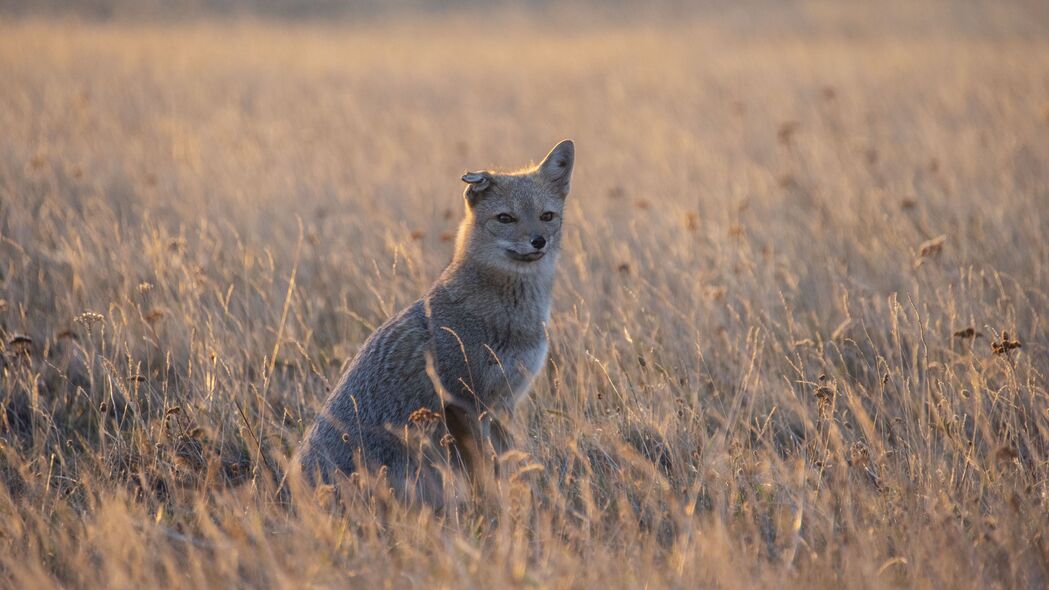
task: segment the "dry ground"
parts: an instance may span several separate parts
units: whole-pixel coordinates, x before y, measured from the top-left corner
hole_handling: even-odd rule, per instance
[[[542,19],[384,19],[358,24],[215,22],[92,24],[10,20],[0,25],[0,475],[0,584],[11,587],[268,586],[626,587],[771,586],[1045,587],[1049,578],[1049,40],[1035,24],[1045,11],[964,4],[854,14],[840,4],[802,10],[782,22],[764,15],[755,31],[736,15],[571,26]],[[283,503],[273,484],[345,361],[375,325],[422,292],[449,258],[464,168],[523,165],[564,137],[575,138],[579,155],[553,315],[549,365],[514,424],[523,454],[510,458],[498,508],[465,507],[440,517],[363,491],[333,511],[326,496]]]

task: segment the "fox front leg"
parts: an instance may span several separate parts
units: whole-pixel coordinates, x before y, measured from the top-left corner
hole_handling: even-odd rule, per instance
[[[492,449],[497,457],[514,447],[514,438],[510,431],[505,427],[501,421],[494,417],[487,420],[486,431],[486,439],[490,441]]]

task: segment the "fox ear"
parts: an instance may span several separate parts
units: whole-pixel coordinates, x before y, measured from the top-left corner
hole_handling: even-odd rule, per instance
[[[539,173],[558,193],[562,198],[569,194],[571,178],[574,162],[574,143],[570,140],[566,139],[557,144],[538,167]]]
[[[493,181],[491,174],[486,171],[478,171],[476,172],[467,172],[462,177],[462,181],[468,184],[464,194],[468,202],[471,207],[475,205],[492,185]]]

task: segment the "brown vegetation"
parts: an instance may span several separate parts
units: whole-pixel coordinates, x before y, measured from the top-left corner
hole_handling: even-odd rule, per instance
[[[607,22],[574,29],[529,20],[453,18],[337,24],[69,24],[7,21],[0,28],[0,584],[11,587],[449,586],[653,587],[1045,587],[1049,558],[1049,42],[1041,35],[1008,35],[1009,24],[1033,20],[997,2],[971,29],[951,6],[915,6],[913,28],[828,5],[797,23],[748,35],[744,26],[690,18],[654,25]],[[424,290],[450,256],[464,169],[521,162],[564,136],[576,139],[578,157],[552,321],[549,364],[514,426],[521,447],[503,459],[499,507],[465,506],[444,516],[397,504],[369,477],[355,477],[351,494],[288,498],[275,490],[290,455],[345,362],[373,328]]]

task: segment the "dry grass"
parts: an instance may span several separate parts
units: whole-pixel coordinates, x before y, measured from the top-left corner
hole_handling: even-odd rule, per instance
[[[913,14],[925,26],[897,27],[823,7],[765,34],[743,34],[730,23],[596,24],[573,31],[514,19],[348,24],[65,24],[10,21],[0,26],[0,266],[1,403],[0,584],[11,587],[272,586],[621,587],[772,586],[1045,587],[1049,579],[1049,44],[1043,35],[1009,35],[1009,24],[1031,21],[1021,10],[995,5],[985,27],[965,28],[951,7],[929,5]],[[464,169],[536,159],[562,136],[577,140],[578,163],[552,323],[549,365],[515,424],[523,455],[512,457],[495,512],[467,507],[441,517],[362,492],[337,511],[307,496],[284,506],[273,483],[344,363],[375,325],[420,294],[449,258]]]

